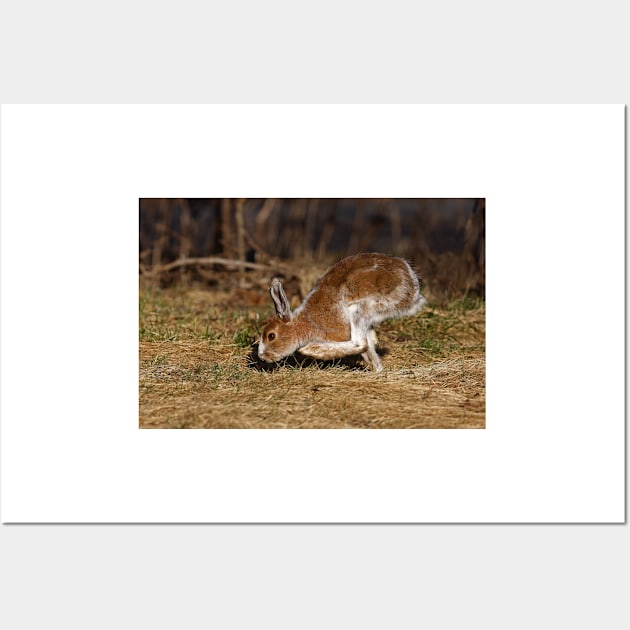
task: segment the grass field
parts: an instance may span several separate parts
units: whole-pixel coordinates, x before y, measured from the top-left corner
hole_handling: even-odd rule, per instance
[[[139,427],[143,428],[485,428],[485,302],[477,299],[456,299],[444,305],[430,305],[413,318],[385,322],[377,328],[385,371],[378,374],[367,371],[360,357],[335,362],[301,361],[298,354],[279,365],[261,364],[254,352],[257,322],[271,313],[273,307],[264,292],[252,307],[239,293],[185,288],[162,289],[148,287],[140,288],[139,315]]]

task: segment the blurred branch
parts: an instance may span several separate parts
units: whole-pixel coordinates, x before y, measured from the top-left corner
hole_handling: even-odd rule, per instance
[[[255,224],[256,234],[256,240],[260,243],[277,243],[278,237],[278,220],[279,212],[275,211],[280,205],[277,199],[269,198],[264,201],[263,206],[256,216]]]
[[[237,236],[237,255],[240,262],[245,262],[245,248],[244,207],[245,201],[243,198],[239,198],[236,202],[236,207],[235,212],[236,216]],[[241,265],[239,268],[239,283],[241,287],[244,286],[245,280],[245,268]]]
[[[221,202],[221,239],[222,251],[225,256],[231,257],[233,253],[232,215],[231,204],[231,199],[225,198]]]
[[[150,268],[141,264],[141,271],[147,275],[155,275],[181,267],[198,266],[213,265],[217,264],[221,265],[268,271],[271,270],[280,270],[287,271],[291,269],[287,266],[282,264],[270,265],[254,263],[221,257],[203,257],[201,258],[190,258],[180,259],[164,265],[155,265]]]

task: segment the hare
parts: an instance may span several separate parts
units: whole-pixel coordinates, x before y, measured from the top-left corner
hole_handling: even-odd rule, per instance
[[[373,326],[388,318],[397,318],[414,315],[427,303],[421,292],[421,281],[405,260],[376,253],[364,253],[341,259],[320,278],[299,307],[292,312],[281,282],[277,279],[272,280],[270,292],[277,313],[265,324],[258,346],[258,355],[265,362],[275,362],[298,351],[304,356],[325,360],[360,354],[369,367],[378,372],[384,368],[376,350],[377,338]]]

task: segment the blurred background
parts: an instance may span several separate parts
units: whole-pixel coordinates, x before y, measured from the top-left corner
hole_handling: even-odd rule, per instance
[[[139,258],[141,282],[167,286],[198,283],[213,289],[256,290],[263,287],[263,299],[267,300],[266,287],[271,276],[278,274],[294,284],[293,295],[302,299],[317,277],[339,258],[359,252],[376,251],[409,259],[423,279],[427,297],[438,301],[469,295],[485,297],[485,199],[332,199],[328,198],[276,199],[164,199],[140,198],[139,217],[140,227]]]

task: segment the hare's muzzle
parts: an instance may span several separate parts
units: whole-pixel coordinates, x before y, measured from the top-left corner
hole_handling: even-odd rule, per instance
[[[258,345],[258,355],[260,359],[266,362],[272,362],[278,360],[271,355],[274,353],[270,353],[268,349],[261,340]]]

